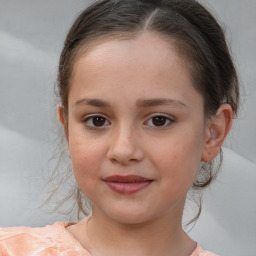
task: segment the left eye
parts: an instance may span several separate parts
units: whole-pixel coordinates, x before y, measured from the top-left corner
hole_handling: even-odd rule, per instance
[[[151,117],[146,123],[147,125],[155,127],[165,127],[171,124],[173,121],[172,119],[162,115],[158,115]]]
[[[86,118],[85,118],[84,122],[87,126],[92,127],[102,127],[110,124],[108,120],[104,117],[99,115],[93,115],[95,116],[90,116]]]

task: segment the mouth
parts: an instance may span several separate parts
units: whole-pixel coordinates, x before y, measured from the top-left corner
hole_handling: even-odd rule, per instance
[[[138,192],[149,186],[153,181],[154,180],[150,179],[144,177],[133,175],[122,176],[120,175],[113,175],[115,176],[110,176],[102,180],[107,184],[109,188],[118,193],[123,194],[130,194]]]

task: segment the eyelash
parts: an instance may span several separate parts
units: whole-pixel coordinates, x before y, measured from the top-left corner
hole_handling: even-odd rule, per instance
[[[148,118],[146,122],[142,123],[144,124],[146,123],[146,124],[151,121],[152,125],[148,125],[150,126],[154,128],[159,128],[159,129],[168,127],[174,123],[175,121],[174,119],[169,116],[166,115],[161,113],[157,113]],[[95,114],[87,116],[83,120],[83,122],[86,126],[87,127],[91,129],[97,129],[110,125],[110,123],[107,119],[107,118],[100,114]],[[164,121],[164,125],[162,125],[158,126],[153,124],[153,118],[165,118],[162,120],[158,120],[159,122]],[[100,118],[102,119],[99,121],[104,121],[103,125],[98,126],[94,123],[93,125],[93,121],[98,121],[93,119]],[[105,124],[107,121],[107,125]],[[166,123],[167,121],[167,125]]]
[[[101,128],[107,125],[101,126],[97,126],[92,124],[94,123],[91,122],[95,121],[92,119],[96,118],[100,118],[104,119],[104,124],[107,121],[110,125],[110,123],[107,119],[107,118],[100,114],[95,114],[87,116],[83,119],[83,123],[87,126],[86,127],[93,129],[96,129]]]
[[[150,125],[155,128],[159,128],[159,129],[168,127],[174,123],[176,121],[173,118],[168,115],[166,115],[161,113],[157,113],[153,115],[148,119],[147,119],[146,123],[148,123],[151,119],[151,122],[153,122],[153,118],[164,118],[164,125],[160,126],[154,125]],[[166,125],[167,120],[168,122]]]

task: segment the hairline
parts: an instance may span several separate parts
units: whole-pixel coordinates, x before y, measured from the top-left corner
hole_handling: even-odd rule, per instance
[[[100,35],[96,35],[89,38],[83,40],[76,46],[75,51],[71,60],[72,62],[70,72],[70,76],[68,84],[68,92],[67,97],[70,91],[74,73],[74,68],[79,59],[83,57],[92,51],[100,45],[106,42],[113,41],[131,40],[140,37],[144,33],[150,33],[154,34],[158,36],[167,42],[167,45],[171,45],[170,49],[174,50],[181,59],[181,63],[183,68],[187,71],[189,75],[194,88],[203,96],[203,100],[205,101],[203,94],[197,87],[194,80],[193,73],[193,69],[190,62],[191,62],[190,57],[186,53],[186,51],[181,49],[180,42],[176,38],[158,31],[147,26],[133,31],[129,31],[123,32],[117,31]]]

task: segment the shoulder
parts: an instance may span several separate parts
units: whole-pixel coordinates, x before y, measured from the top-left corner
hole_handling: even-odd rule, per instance
[[[191,256],[219,256],[215,254],[208,251],[203,250],[200,246],[199,244],[198,244],[196,249]]]
[[[49,225],[44,227],[33,228],[27,227],[22,227],[0,228],[0,255],[14,255],[24,256],[37,255],[58,255],[62,253],[61,255],[88,255],[81,246],[70,234],[66,229],[67,223],[58,222],[53,225]]]

